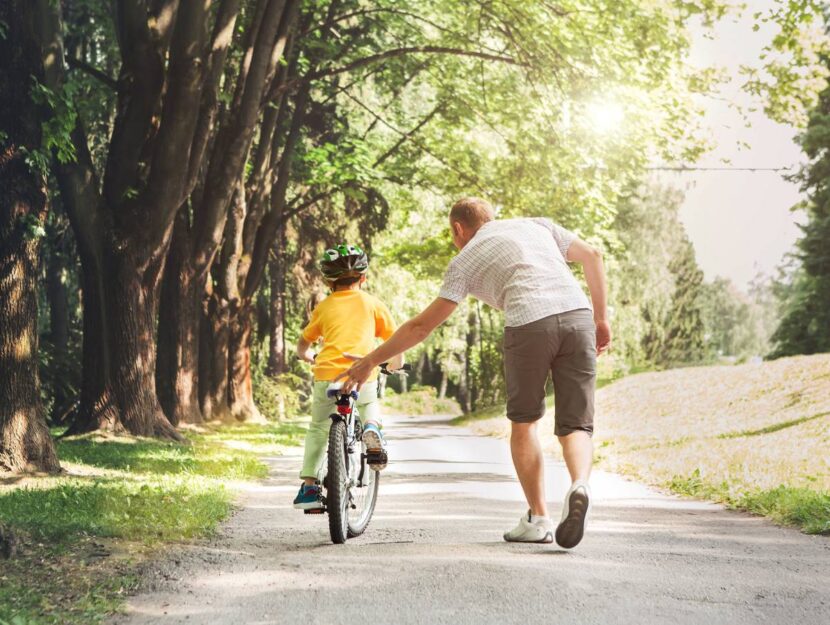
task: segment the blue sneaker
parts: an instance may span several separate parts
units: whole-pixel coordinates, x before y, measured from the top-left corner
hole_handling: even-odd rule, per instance
[[[388,461],[388,457],[385,449],[386,443],[382,433],[376,424],[370,423],[364,427],[362,438],[366,448],[367,461],[370,468],[375,471],[382,471],[387,465]]]
[[[319,485],[310,485],[302,484],[297,495],[294,500],[293,505],[295,509],[309,510],[322,508],[321,491]]]

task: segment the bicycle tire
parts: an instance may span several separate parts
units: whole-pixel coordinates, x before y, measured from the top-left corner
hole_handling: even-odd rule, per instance
[[[348,537],[348,496],[347,483],[348,479],[346,445],[346,424],[341,420],[335,420],[329,429],[327,487],[327,504],[330,534],[333,544],[344,544]]]
[[[366,510],[361,520],[355,523],[348,522],[347,534],[348,538],[353,538],[359,536],[364,533],[370,522],[376,505],[380,478],[380,473],[370,470],[368,466],[364,469],[373,475],[372,484],[368,487],[371,490],[366,494],[369,498],[365,508]]]

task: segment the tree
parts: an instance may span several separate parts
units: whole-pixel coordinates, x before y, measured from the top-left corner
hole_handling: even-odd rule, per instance
[[[264,95],[280,63],[296,1],[261,0],[252,7],[237,0],[222,0],[214,14],[205,3],[126,0],[115,3],[112,17],[121,61],[118,80],[112,81],[118,95],[101,184],[80,116],[71,134],[77,158],[55,166],[64,202],[78,239],[84,276],[84,379],[80,408],[72,432],[102,428],[124,429],[133,434],[179,437],[163,412],[156,393],[156,322],[161,278],[178,212],[194,210],[195,264],[183,286],[198,293],[220,242],[235,180],[240,177]],[[242,10],[246,21],[242,59],[230,68],[227,84],[235,85],[232,104],[217,125],[218,95],[236,22]],[[59,15],[54,15],[51,43],[64,57]],[[60,62],[48,86],[57,92],[67,84]],[[193,372],[195,366],[177,359],[170,375]],[[188,316],[193,297],[172,298],[184,304],[184,314],[174,315],[174,323]],[[175,421],[192,412],[169,408]],[[209,146],[219,157],[206,160]],[[55,13],[59,10],[52,4],[40,10]],[[194,190],[201,201],[187,203]],[[192,400],[194,393],[174,393]]]
[[[774,346],[770,356],[774,358],[797,354],[808,354],[830,351],[830,244],[830,186],[827,181],[830,170],[830,81],[819,96],[817,105],[810,114],[806,129],[799,140],[805,153],[810,160],[797,177],[808,198],[800,207],[806,212],[807,222],[800,226],[802,235],[797,244],[798,251],[795,255],[799,265],[793,276],[792,286],[787,290],[784,302],[784,315],[772,338]],[[823,59],[830,68],[830,55]]]
[[[16,0],[0,4],[0,146],[0,471],[17,471],[32,470],[55,472],[60,469],[52,439],[46,424],[38,374],[37,294],[38,254],[48,208],[46,188],[46,159],[43,152],[48,137],[44,138],[41,124],[44,120],[39,95],[44,72],[44,64],[49,62],[48,51],[41,48],[37,31],[39,25],[33,3]]]

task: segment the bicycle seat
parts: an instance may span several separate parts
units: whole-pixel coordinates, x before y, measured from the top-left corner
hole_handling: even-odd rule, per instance
[[[337,381],[332,383],[328,386],[326,391],[327,397],[336,397],[342,394],[341,391],[343,386],[343,382]],[[356,390],[352,390],[350,394],[353,399],[358,399],[358,393]]]

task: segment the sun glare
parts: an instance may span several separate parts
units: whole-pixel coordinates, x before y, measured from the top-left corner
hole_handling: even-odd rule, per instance
[[[624,120],[625,114],[623,108],[619,103],[612,101],[590,103],[587,107],[587,117],[592,128],[596,133],[606,134],[617,130]]]

